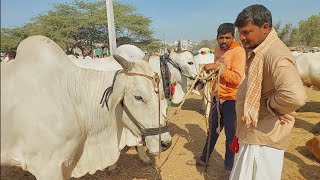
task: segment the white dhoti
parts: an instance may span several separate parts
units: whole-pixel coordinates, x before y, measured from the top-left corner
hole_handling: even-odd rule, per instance
[[[280,150],[272,147],[257,145],[253,145],[247,144],[239,140],[239,152],[236,154],[235,161],[232,171],[230,175],[230,180],[280,180],[281,178],[282,170],[283,166],[284,150]]]

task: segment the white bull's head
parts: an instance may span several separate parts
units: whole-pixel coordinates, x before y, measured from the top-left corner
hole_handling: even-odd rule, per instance
[[[189,78],[195,78],[197,74],[197,71],[194,60],[194,56],[192,52],[188,51],[178,51],[176,52],[174,51],[170,53],[169,57],[180,67],[182,74]]]
[[[161,141],[159,144],[159,135],[148,135],[148,133],[144,134],[143,133],[149,130],[158,131],[159,125],[159,102],[157,82],[154,80],[155,74],[151,69],[148,63],[145,61],[130,62],[118,55],[114,55],[114,59],[123,67],[124,73],[121,74],[122,78],[118,78],[123,82],[116,82],[114,86],[122,86],[123,95],[122,97],[122,104],[124,111],[130,118],[122,118],[122,120],[125,125],[136,137],[140,137],[146,134],[145,141],[148,148],[151,152],[158,152],[167,149],[171,144],[171,135],[168,133],[164,133],[163,134],[164,130],[162,130],[161,137]],[[160,120],[160,126],[166,126],[162,117]]]

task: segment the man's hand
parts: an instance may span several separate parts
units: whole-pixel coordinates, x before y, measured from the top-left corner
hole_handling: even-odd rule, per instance
[[[282,124],[287,123],[291,122],[289,121],[294,121],[295,119],[294,115],[295,113],[296,112],[293,113],[285,114],[280,117],[280,120]]]
[[[212,63],[204,65],[203,70],[207,72],[211,71],[212,70],[216,70],[218,66],[214,63]]]
[[[217,63],[219,65],[224,63],[224,59],[225,58],[221,57],[217,59],[216,58],[215,63]]]

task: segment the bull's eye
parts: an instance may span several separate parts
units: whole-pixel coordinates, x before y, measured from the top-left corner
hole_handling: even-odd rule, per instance
[[[134,96],[136,100],[143,101],[143,98],[140,96]]]
[[[193,62],[188,62],[189,65],[193,65]]]

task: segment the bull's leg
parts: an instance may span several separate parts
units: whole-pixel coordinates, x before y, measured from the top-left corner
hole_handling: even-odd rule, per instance
[[[70,179],[71,175],[83,152],[84,139],[80,141],[77,139],[67,141],[61,149],[56,148],[53,149],[59,149],[52,153],[47,153],[47,151],[36,158],[38,160],[37,163],[31,163],[34,165],[30,171],[38,180],[63,180]]]
[[[205,111],[207,106],[207,101],[205,97],[203,95],[202,100],[201,110],[204,111]]]
[[[147,165],[151,165],[152,164],[152,160],[147,156],[146,151],[145,151],[143,146],[142,145],[140,146],[136,146],[136,149],[139,157],[143,162],[143,163]]]
[[[61,166],[57,165],[56,162],[48,162],[45,166],[42,167],[38,167],[41,169],[39,169],[34,172],[33,173],[37,180],[63,180],[68,179],[63,177],[63,172]]]
[[[117,165],[115,164],[113,165],[108,167],[108,170],[111,171],[115,170],[117,167]]]

